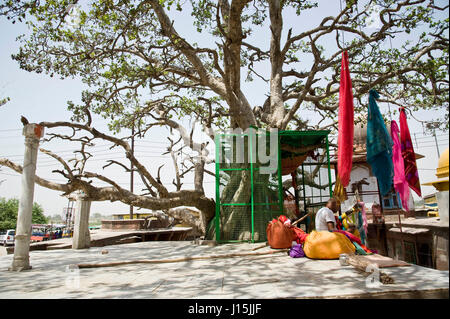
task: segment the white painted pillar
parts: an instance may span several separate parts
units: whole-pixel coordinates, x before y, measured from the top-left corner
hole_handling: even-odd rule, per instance
[[[436,193],[436,197],[438,205],[439,214],[440,222],[447,225],[449,224],[449,191],[447,190],[445,191],[439,191]]]
[[[89,218],[91,202],[85,194],[81,193],[77,195],[77,199],[75,217],[73,237],[72,248],[77,249],[89,248],[90,246]]]
[[[23,134],[25,137],[25,148],[23,170],[21,180],[21,193],[19,201],[19,205],[16,230],[15,235],[15,242],[13,262],[10,270],[17,271],[31,269],[29,261],[29,249],[31,233],[32,213],[36,165],[38,148],[39,144],[39,139],[43,136],[44,128],[37,124],[26,124],[23,129]]]

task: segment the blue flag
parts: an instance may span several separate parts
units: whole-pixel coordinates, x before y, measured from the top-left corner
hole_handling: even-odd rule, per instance
[[[368,122],[367,127],[367,137],[366,141],[367,147],[367,161],[372,168],[372,172],[377,178],[381,195],[387,195],[392,188],[393,184],[394,171],[392,157],[392,152],[393,142],[381,114],[376,101],[379,97],[378,92],[372,89],[369,93]]]

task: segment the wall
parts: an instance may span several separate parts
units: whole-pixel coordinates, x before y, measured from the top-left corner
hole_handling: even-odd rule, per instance
[[[449,235],[448,231],[435,231],[433,238],[433,242],[435,249],[435,254],[434,258],[435,268],[441,270],[449,270],[449,261],[448,257],[449,247],[449,241],[448,237]]]
[[[143,229],[144,221],[146,220],[142,219],[135,219],[131,220],[102,220],[102,224],[101,227],[102,229],[113,230],[119,230],[123,229],[130,230],[138,230]]]
[[[114,214],[112,215],[114,220],[129,220],[130,218],[129,214]],[[143,218],[151,216],[151,214],[149,213],[134,213],[133,215],[133,219],[143,219]]]
[[[353,166],[350,177],[350,182],[346,189],[349,199],[342,204],[343,210],[346,208],[351,206],[353,195],[352,186],[355,186],[357,189],[357,184],[360,183],[360,188],[364,195],[361,195],[361,200],[365,203],[366,207],[370,210],[373,203],[379,203],[378,187],[376,177],[372,176],[369,168],[367,165],[363,164],[354,163]],[[364,194],[365,192],[370,192],[370,194]]]
[[[399,255],[399,250],[401,250],[401,238],[406,241],[419,243],[417,250],[417,255],[421,255],[421,260],[417,260],[417,263],[422,266],[431,267],[440,270],[449,270],[448,258],[449,246],[448,238],[449,236],[448,227],[437,227],[418,224],[414,225],[410,223],[406,225],[403,224],[404,227],[416,227],[429,229],[429,233],[415,236],[413,235],[404,233],[403,236],[399,233],[390,232],[389,229],[395,226],[392,224],[377,224],[369,223],[368,232],[368,246],[369,248],[378,250],[379,254],[394,258],[405,259]],[[429,246],[430,261],[426,260],[426,256],[421,251],[421,244],[425,244]]]

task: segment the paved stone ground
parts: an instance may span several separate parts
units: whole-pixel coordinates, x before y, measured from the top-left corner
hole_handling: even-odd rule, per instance
[[[213,247],[195,245],[189,242],[147,242],[101,247],[82,250],[33,251],[29,253],[33,270],[21,272],[7,272],[12,260],[12,255],[0,256],[0,298],[291,298],[345,296],[360,294],[419,290],[421,292],[431,289],[449,289],[449,272],[414,266],[382,269],[396,280],[395,284],[372,288],[366,286],[366,278],[351,266],[342,267],[337,260],[312,260],[305,258],[294,259],[284,254],[205,260],[160,264],[139,264],[102,268],[79,269],[79,287],[77,287],[76,274],[67,269],[68,265],[80,263],[118,261],[138,259],[163,259],[249,251],[260,244],[230,244]],[[109,254],[100,254],[103,249],[108,249]],[[257,251],[271,250],[267,247]]]

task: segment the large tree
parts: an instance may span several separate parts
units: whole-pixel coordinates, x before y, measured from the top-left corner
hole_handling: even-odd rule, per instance
[[[210,135],[216,129],[256,127],[300,130],[336,127],[341,54],[347,50],[349,54],[357,114],[365,111],[364,98],[372,87],[381,94],[380,100],[413,109],[440,110],[446,117],[426,124],[448,130],[448,42],[449,18],[441,19],[449,7],[431,0],[352,0],[342,1],[333,15],[317,18],[317,25],[311,29],[301,28],[303,17],[313,14],[317,16],[332,1],[282,0],[194,0],[188,1],[166,0],[107,0],[83,2],[77,8],[77,1],[37,0],[10,1],[0,5],[0,12],[13,22],[26,20],[30,33],[19,38],[23,46],[13,57],[27,71],[82,79],[90,88],[82,93],[82,104],[68,103],[73,115],[72,121],[40,124],[55,131],[51,137],[80,142],[82,159],[72,168],[57,154],[43,150],[62,164],[63,169],[58,172],[67,178],[68,184],[58,184],[37,177],[37,184],[66,193],[81,189],[94,200],[110,200],[152,209],[167,209],[183,205],[193,206],[201,209],[203,225],[212,219],[214,212],[214,200],[205,196],[203,178],[205,173],[214,174],[205,169],[209,156],[204,143],[193,141],[191,131],[181,125],[184,116],[194,117]],[[158,168],[144,166],[132,153],[129,141],[97,130],[91,120],[91,112],[111,119],[111,130],[137,127],[136,134],[143,136],[156,126],[166,126],[178,131],[181,139],[170,143],[169,151],[175,160],[176,190],[172,192],[155,177]],[[88,147],[98,139],[109,141],[113,147],[120,147],[137,170],[146,188],[146,194],[134,194],[120,187],[114,180],[98,173],[85,171],[83,163],[89,158]],[[170,17],[177,11],[191,16],[191,25],[208,46],[199,45],[184,35]],[[245,87],[252,80],[266,87],[266,100],[258,105],[247,98]],[[192,149],[191,166],[179,169],[176,157],[178,145]],[[236,193],[227,194],[238,202],[249,196],[248,177],[239,175],[235,177],[241,184]],[[187,172],[194,172],[194,189],[183,190],[181,180]],[[0,164],[21,172],[20,166],[6,159],[0,159]],[[366,25],[374,17],[380,21],[379,29],[366,29]],[[109,183],[111,187],[98,187],[91,182],[96,179]],[[73,136],[57,133],[60,128],[73,128]],[[297,15],[296,21],[282,21],[285,13]],[[306,110],[315,111],[315,120],[310,120],[303,115]],[[113,165],[125,165],[111,161]]]

